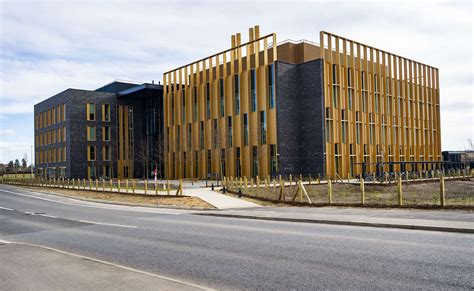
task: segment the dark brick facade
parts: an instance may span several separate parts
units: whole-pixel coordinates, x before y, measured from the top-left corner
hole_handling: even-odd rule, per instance
[[[325,176],[325,165],[324,118],[323,71],[321,59],[297,65],[278,61],[275,69],[277,121],[277,133],[279,160],[279,173],[283,175],[296,174]]]
[[[134,156],[139,157],[139,145],[145,134],[144,110],[146,98],[156,98],[161,102],[159,107],[162,111],[162,86],[152,85],[152,89],[148,88],[136,91],[132,94],[119,95],[114,92],[94,91],[74,89],[68,89],[35,105],[34,110],[35,115],[65,103],[66,113],[66,120],[40,129],[35,126],[35,135],[60,127],[66,127],[66,141],[44,146],[35,145],[35,151],[66,146],[66,161],[54,163],[36,163],[36,168],[51,168],[66,167],[65,177],[76,178],[87,178],[88,163],[87,158],[87,145],[95,145],[96,151],[96,168],[98,178],[102,175],[103,165],[111,165],[111,177],[116,177],[117,169],[117,105],[124,105],[133,106]],[[143,177],[143,163],[138,159],[134,159],[134,177]],[[95,103],[95,121],[87,121],[87,103]],[[102,121],[102,104],[110,104],[110,122]],[[87,125],[94,125],[96,129],[96,141],[87,141]],[[109,145],[111,152],[111,161],[103,161],[102,145]],[[110,141],[103,141],[102,126],[110,126]],[[158,120],[159,125],[164,122]],[[161,111],[159,117],[163,116]]]

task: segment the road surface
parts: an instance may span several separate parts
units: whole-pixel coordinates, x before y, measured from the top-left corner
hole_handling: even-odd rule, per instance
[[[200,216],[192,215],[192,211],[165,209],[155,209],[97,204],[35,193],[29,190],[0,185],[0,240],[37,244],[156,274],[207,287],[221,289],[233,288],[238,289],[258,288],[263,289],[435,289],[474,289],[474,235],[470,234],[362,227],[251,220]]]

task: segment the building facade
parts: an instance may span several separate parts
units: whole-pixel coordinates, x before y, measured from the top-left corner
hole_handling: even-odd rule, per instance
[[[162,134],[162,99],[162,86],[153,84],[136,84],[124,82],[113,82],[94,91],[73,89],[68,89],[35,105],[34,109],[35,117],[35,158],[37,175],[43,177],[85,178],[129,178],[146,176],[152,169],[163,167],[161,160],[162,151],[157,154],[153,145],[159,142],[157,137]],[[150,103],[154,103],[155,119],[151,123],[146,117],[146,112]]]
[[[259,176],[263,178],[280,174],[297,174],[347,178],[370,172],[423,170],[438,167],[441,160],[439,92],[439,80],[438,69],[397,55],[326,32],[319,33],[320,45],[307,41],[277,43],[276,33],[260,36],[259,26],[249,28],[249,41],[242,44],[240,34],[233,35],[229,49],[164,73],[164,85],[165,173],[168,178],[221,176],[246,177]]]

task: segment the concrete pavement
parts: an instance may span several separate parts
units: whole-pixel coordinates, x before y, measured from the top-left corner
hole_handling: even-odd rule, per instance
[[[0,242],[0,255],[2,263],[0,265],[0,290],[158,290],[205,290],[206,288],[151,274],[116,265],[47,248],[32,245]]]
[[[199,188],[185,188],[184,191],[185,195],[197,197],[212,205],[218,209],[249,208],[260,207],[260,205],[241,199],[233,197],[213,191],[209,188]]]
[[[219,211],[196,212],[192,214],[221,217],[266,220],[296,222],[363,226],[366,226],[439,231],[449,232],[474,233],[474,213],[471,211],[455,211],[441,210],[431,211],[427,210],[389,209],[353,208],[326,207],[322,208],[288,207],[262,207],[260,208]]]

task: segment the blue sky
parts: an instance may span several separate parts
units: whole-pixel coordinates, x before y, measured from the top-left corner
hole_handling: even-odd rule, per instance
[[[471,1],[401,1],[397,2],[371,1],[197,1],[44,1],[0,0],[0,163],[30,154],[30,147],[33,143],[33,104],[68,88],[94,89],[116,79],[148,82],[162,80],[162,72],[230,47],[230,34],[241,32],[245,42],[249,27],[259,23],[262,34],[277,32],[278,41],[306,39],[318,42],[320,30],[325,30],[440,68],[442,135],[442,150],[465,149],[469,138],[474,139],[473,56],[473,7]]]

